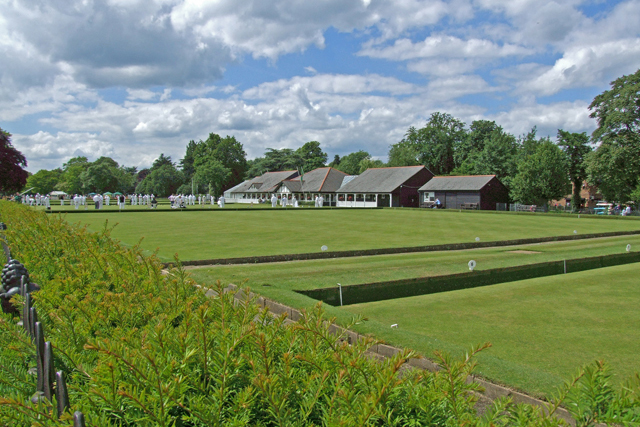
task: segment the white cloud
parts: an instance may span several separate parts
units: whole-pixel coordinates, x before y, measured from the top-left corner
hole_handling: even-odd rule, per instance
[[[486,81],[480,77],[475,75],[467,76],[459,76],[439,78],[431,80],[427,86],[429,98],[440,101],[453,100],[462,96],[473,94],[482,93],[494,92],[500,89],[490,87]]]
[[[28,160],[30,170],[35,171],[38,169],[33,169],[32,164],[55,164],[55,167],[59,167],[68,159],[75,156],[89,156],[95,158],[102,156],[114,156],[113,146],[110,142],[100,139],[97,134],[83,133],[75,133],[59,132],[55,135],[41,131],[32,135],[24,135],[16,134],[12,135],[12,141],[16,147],[23,153]]]
[[[558,129],[562,129],[573,132],[592,132],[595,128],[595,122],[589,117],[588,102],[584,101],[575,101],[573,102],[559,102],[546,105],[533,102],[526,102],[513,106],[510,110],[489,116],[491,120],[495,120],[499,124],[507,131],[517,135],[521,135],[527,133],[536,125],[539,136],[547,135],[555,137]]]
[[[636,71],[640,60],[640,39],[635,38],[569,49],[553,66],[532,80],[523,84],[519,90],[540,95],[552,95],[564,89],[576,87],[586,87],[595,86],[616,76]]]
[[[359,54],[360,55],[399,61],[426,58],[497,58],[516,55],[521,56],[533,53],[530,49],[510,44],[499,45],[489,40],[472,38],[468,40],[463,40],[457,37],[445,35],[434,35],[426,38],[422,41],[415,43],[406,38],[396,40],[392,46],[382,48],[375,46],[371,46],[362,50]]]
[[[127,91],[128,96],[127,97],[128,100],[138,100],[149,101],[157,99],[159,95],[158,93],[150,90],[144,89],[132,89],[128,88]]]
[[[294,87],[303,87],[319,93],[342,94],[361,94],[375,92],[382,92],[394,95],[412,94],[421,90],[418,86],[404,82],[396,78],[377,75],[338,75],[323,74],[310,77],[296,77],[289,79],[282,79],[272,82],[264,83],[258,86],[245,91],[242,95],[247,98],[262,98],[267,97],[271,94]]]

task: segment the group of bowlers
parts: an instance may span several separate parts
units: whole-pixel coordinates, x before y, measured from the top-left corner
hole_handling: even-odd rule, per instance
[[[197,200],[198,205],[217,204],[222,209],[225,205],[225,199],[223,195],[217,199],[211,195],[185,195],[181,194],[175,195],[168,196],[172,208],[176,209],[185,208],[190,205],[195,205]],[[122,194],[116,194],[114,197],[119,209],[125,209],[127,198],[132,206],[140,205],[148,206],[152,209],[157,207],[157,201],[155,195],[151,194],[133,194],[126,196]],[[22,203],[32,206],[41,206],[50,207],[50,196],[37,194],[33,197],[27,194],[22,199]],[[287,195],[278,196],[273,194],[270,200],[273,208],[277,207],[278,203],[283,207],[290,205],[296,208],[299,207],[297,198],[293,194],[290,200]],[[113,198],[108,194],[95,194],[92,198],[94,203],[95,209],[101,209],[105,206],[109,206]],[[77,210],[82,206],[87,206],[87,196],[80,194],[76,194],[68,200]],[[322,207],[324,203],[324,199],[322,195],[315,195],[315,207]],[[60,195],[59,200],[62,207],[65,203],[65,195]],[[268,200],[260,198],[258,203],[266,203]]]
[[[215,197],[211,195],[200,195],[196,196],[192,194],[188,195],[179,194],[169,196],[169,200],[173,209],[185,208],[190,205],[195,206],[197,200],[199,206],[205,205],[209,202],[212,206],[217,203],[219,207],[223,208],[225,204],[225,200],[224,196],[220,196],[217,200],[217,202]]]
[[[49,195],[40,195],[39,193],[32,197],[32,196],[26,194],[21,198],[21,202],[30,206],[44,206],[48,208],[50,207],[50,199]]]
[[[130,202],[130,205],[134,206],[137,205],[144,205],[148,206],[152,209],[157,207],[157,201],[154,194],[134,194],[127,196],[123,194],[117,194],[113,196],[120,210],[125,209],[127,198]],[[103,196],[102,194],[96,194],[92,197],[95,209],[101,209],[105,206],[110,206],[111,202],[111,197],[108,193]],[[86,206],[86,196],[77,194],[72,199],[75,209],[79,209],[80,206]]]
[[[279,201],[281,206],[284,207],[291,205],[296,208],[300,206],[294,193],[289,201],[287,194],[283,194],[280,198],[275,194],[273,194],[270,200],[272,205],[272,207],[276,207]],[[315,204],[315,207],[322,207],[324,204],[324,199],[322,195],[316,195],[314,200]],[[259,203],[264,203],[263,199],[259,199]]]

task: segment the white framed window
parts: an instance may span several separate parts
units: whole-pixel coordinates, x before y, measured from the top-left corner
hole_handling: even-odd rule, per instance
[[[435,200],[435,193],[433,192],[424,192],[424,202],[434,202]]]

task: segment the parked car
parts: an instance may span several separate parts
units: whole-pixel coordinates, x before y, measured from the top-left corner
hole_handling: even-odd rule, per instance
[[[612,203],[602,202],[598,202],[595,208],[594,209],[596,215],[611,215],[613,210],[613,205]]]

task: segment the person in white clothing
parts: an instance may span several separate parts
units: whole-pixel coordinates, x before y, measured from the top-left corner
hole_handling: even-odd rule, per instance
[[[271,198],[271,203],[273,208],[275,208],[277,204],[277,198],[275,194],[273,194]]]
[[[294,208],[298,208],[299,207],[298,205],[298,201],[294,194],[292,197],[292,203]]]
[[[219,200],[220,202],[220,207],[223,208],[224,208],[225,204],[225,200],[224,196],[221,196]]]
[[[324,199],[322,195],[321,194],[318,198],[318,207],[323,207],[324,201]]]
[[[282,203],[281,201],[282,207],[287,207],[288,201],[288,199],[286,195],[283,195],[282,198]]]
[[[73,199],[74,205],[76,210],[78,210],[80,205],[81,199],[79,195],[77,194],[76,194]]]

